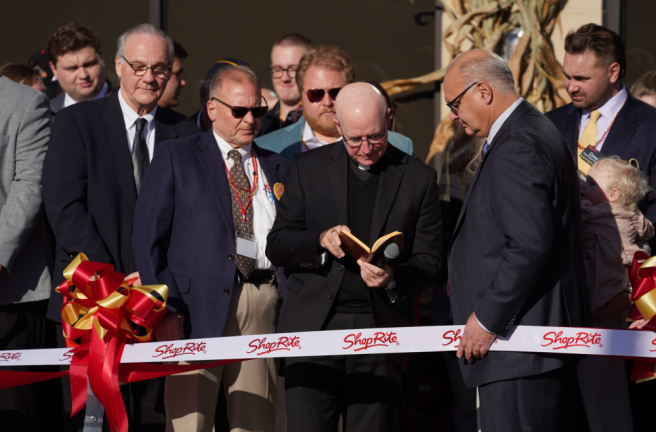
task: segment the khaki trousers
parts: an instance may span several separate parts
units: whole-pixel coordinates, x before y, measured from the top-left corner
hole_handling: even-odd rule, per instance
[[[214,431],[214,418],[219,389],[222,380],[226,394],[228,421],[232,432],[274,432],[277,391],[277,373],[274,359],[256,359],[243,362],[183,373],[167,377],[165,388],[165,406],[167,417],[166,431],[187,432],[191,431],[208,432]],[[253,284],[247,283],[236,283],[233,288],[233,294],[225,329],[223,336],[233,336],[275,333],[275,326],[279,304],[278,287],[270,283]]]

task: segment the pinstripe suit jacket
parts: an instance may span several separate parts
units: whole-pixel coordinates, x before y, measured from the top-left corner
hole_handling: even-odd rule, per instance
[[[500,128],[476,173],[464,202],[449,248],[449,278],[454,324],[465,324],[472,311],[487,330],[506,337],[513,325],[586,327],[592,324],[590,307],[580,245],[581,222],[578,178],[572,157],[560,133],[544,115],[524,100]],[[470,364],[460,361],[464,379],[468,388],[497,381],[532,376],[562,367],[568,359],[563,356],[513,352],[490,352],[486,358]]]
[[[41,185],[42,166],[49,140],[51,128],[51,116],[48,98],[43,94],[25,85],[18,84],[0,75],[0,266],[0,306],[47,299],[50,291],[50,269],[52,265],[52,258],[42,217],[43,205]]]

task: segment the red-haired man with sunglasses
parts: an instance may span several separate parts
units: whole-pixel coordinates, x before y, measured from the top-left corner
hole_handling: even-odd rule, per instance
[[[266,149],[276,152],[290,160],[296,154],[334,143],[339,140],[341,136],[333,120],[335,116],[335,99],[342,88],[355,80],[355,69],[352,61],[345,53],[336,46],[321,45],[306,52],[301,59],[295,72],[295,80],[301,95],[301,103],[303,116],[295,123],[277,131],[257,138],[257,144]],[[389,131],[389,138],[390,144],[409,154],[414,155],[412,141],[400,134]]]
[[[262,116],[268,111],[254,72],[244,66],[230,65],[214,75],[210,84],[206,110],[213,127],[204,134],[160,144],[142,186],[135,213],[134,255],[144,284],[166,284],[169,288],[168,313],[158,326],[157,337],[160,341],[274,333],[279,296],[276,267],[265,257],[266,238],[275,218],[289,162],[282,157],[253,144]],[[267,432],[275,430],[275,410],[277,391],[277,375],[273,359],[257,359],[239,364],[221,366],[191,373],[167,377],[164,396],[167,416],[167,431],[212,431],[219,388],[222,380],[226,391],[229,422],[233,429]]]

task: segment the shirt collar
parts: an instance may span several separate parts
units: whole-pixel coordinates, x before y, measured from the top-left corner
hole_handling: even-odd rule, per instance
[[[306,144],[310,142],[318,144],[323,145],[329,144],[324,141],[316,137],[313,132],[306,119],[305,122],[303,134],[303,140]]]
[[[122,89],[118,90],[119,95],[118,99],[119,99],[120,106],[123,113],[126,129],[130,129],[135,123],[137,119],[142,118],[146,119],[148,123],[148,127],[152,129],[153,122],[157,109],[157,105],[148,113],[144,116],[140,117],[134,109],[128,105],[124,98],[122,94]]]
[[[68,93],[65,93],[64,100],[64,107],[67,107],[73,105],[77,103]],[[99,93],[95,96],[93,100],[99,99],[105,96],[108,90],[108,85],[106,81],[103,87]]]
[[[231,160],[228,156],[229,152],[235,149],[228,143],[222,138],[213,130],[213,134],[221,152],[223,160]],[[249,143],[247,146],[235,150],[238,150],[242,156],[242,162],[248,159],[251,155],[252,143]]]
[[[523,101],[524,99],[520,97],[517,101],[516,101],[499,116],[492,125],[488,134],[487,141],[491,146],[493,141],[496,134],[497,134],[501,127],[514,111]]]
[[[598,109],[602,117],[604,117],[609,120],[613,119],[619,111],[627,99],[628,95],[625,85],[622,82],[622,87],[620,91],[614,96],[607,101],[601,106]],[[582,110],[582,118],[589,119],[591,111],[586,110]]]

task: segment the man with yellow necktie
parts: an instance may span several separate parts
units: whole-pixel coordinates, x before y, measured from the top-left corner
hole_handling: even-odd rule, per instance
[[[565,41],[565,56],[563,68],[566,89],[572,98],[572,103],[546,114],[561,133],[576,159],[579,172],[586,176],[591,166],[579,156],[590,145],[607,157],[615,155],[636,165],[650,178],[651,187],[656,190],[656,109],[635,98],[621,81],[626,73],[626,62],[623,41],[615,32],[594,24],[587,24],[568,34]],[[618,431],[632,431],[635,422],[636,430],[640,430],[639,409],[632,413],[629,403],[629,391],[622,361],[611,358],[588,356],[580,361],[577,371],[585,412],[591,432]],[[652,223],[656,222],[656,192],[652,192],[644,199],[637,206]],[[656,250],[656,244],[651,243],[652,251]]]
[[[630,161],[649,177],[652,189],[656,189],[656,109],[634,97],[622,82],[626,72],[625,46],[617,33],[595,24],[587,24],[567,34],[565,42],[565,55],[563,69],[566,88],[572,99],[571,103],[546,114],[559,130],[576,159],[579,170],[585,175],[590,166],[578,156],[591,145],[605,156],[617,155],[624,160]],[[652,192],[638,204],[638,208],[652,223],[656,223],[656,192]],[[652,250],[656,250],[656,239],[650,243]]]

